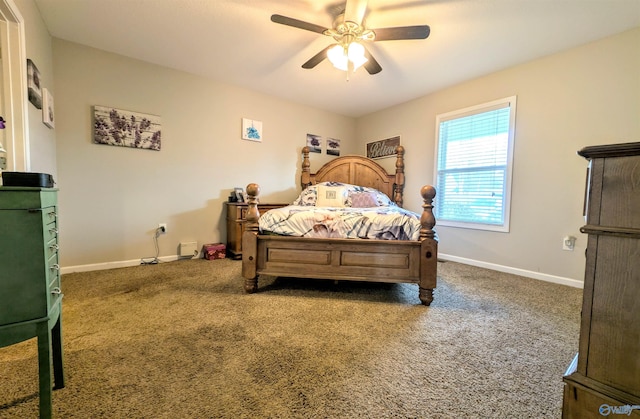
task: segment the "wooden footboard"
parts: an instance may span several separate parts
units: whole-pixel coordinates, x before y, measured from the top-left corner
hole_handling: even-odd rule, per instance
[[[258,278],[261,274],[275,276],[395,283],[417,283],[419,287],[419,298],[423,304],[428,305],[432,302],[437,278],[437,239],[434,231],[435,219],[432,212],[435,189],[431,186],[424,186],[421,191],[424,202],[421,223],[420,240],[414,241],[340,239],[325,239],[261,235],[258,231],[259,212],[257,206],[258,184],[251,184],[246,187],[248,199],[247,223],[242,245],[243,251],[242,272],[245,279],[245,290],[250,293],[256,292],[258,288]]]

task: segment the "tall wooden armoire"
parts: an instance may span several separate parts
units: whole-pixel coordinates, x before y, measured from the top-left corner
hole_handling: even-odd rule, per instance
[[[581,324],[578,353],[564,376],[563,418],[640,417],[640,142],[587,147],[577,153],[589,160],[585,206],[586,225],[580,230],[588,236]]]

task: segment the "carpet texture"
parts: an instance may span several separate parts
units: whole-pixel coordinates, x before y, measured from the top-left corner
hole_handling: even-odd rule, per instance
[[[546,418],[560,418],[562,401],[562,375],[577,350],[582,290],[450,262],[440,262],[434,301],[430,307],[420,305],[415,284],[375,284],[261,277],[258,294],[244,294],[240,261],[199,259],[101,271],[63,275],[63,335],[66,387],[52,393],[55,418]],[[38,414],[36,339],[0,349],[0,418],[35,418]]]

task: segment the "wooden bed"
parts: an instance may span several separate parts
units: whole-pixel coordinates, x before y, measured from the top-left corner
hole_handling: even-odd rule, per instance
[[[245,280],[244,289],[249,293],[257,292],[259,275],[393,283],[417,283],[419,287],[419,298],[423,305],[429,305],[432,301],[437,278],[437,236],[434,231],[435,221],[432,202],[436,192],[431,185],[422,186],[420,193],[424,201],[420,221],[421,227],[419,240],[385,240],[318,238],[265,235],[259,233],[258,222],[260,216],[258,205],[259,185],[252,183],[246,187],[248,205],[245,232],[242,239],[242,273]],[[310,173],[309,148],[303,147],[301,183],[303,189],[320,182],[332,181],[374,188],[384,193],[401,207],[403,202],[404,178],[404,147],[398,146],[396,150],[396,174],[388,174],[376,161],[360,156],[345,156],[336,158],[325,164],[315,173]]]

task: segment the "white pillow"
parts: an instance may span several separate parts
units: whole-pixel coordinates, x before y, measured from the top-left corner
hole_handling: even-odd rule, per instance
[[[317,185],[317,194],[316,207],[344,207],[347,196],[347,188],[344,186],[337,186]]]

